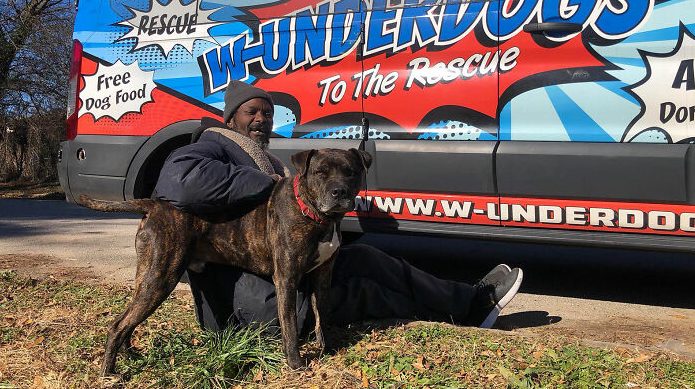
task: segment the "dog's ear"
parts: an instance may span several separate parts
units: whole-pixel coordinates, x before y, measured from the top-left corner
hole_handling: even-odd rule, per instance
[[[371,165],[372,161],[372,157],[368,152],[361,150],[356,149],[352,147],[349,151],[357,155],[359,159],[360,159],[365,170],[366,172]]]
[[[291,161],[297,171],[299,175],[305,175],[309,167],[309,163],[316,151],[314,148],[310,150],[306,150],[292,155],[291,157]]]

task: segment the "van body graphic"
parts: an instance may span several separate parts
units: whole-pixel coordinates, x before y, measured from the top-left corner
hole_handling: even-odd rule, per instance
[[[272,147],[284,159],[294,151],[314,147],[364,147],[376,156],[368,187],[351,219],[360,222],[348,228],[370,230],[370,219],[385,227],[385,218],[421,223],[411,229],[429,231],[433,225],[476,225],[502,229],[517,227],[571,231],[686,236],[693,234],[692,208],[695,204],[695,161],[690,147],[695,139],[695,0],[476,0],[302,0],[237,2],[177,0],[100,0],[81,3],[75,20],[73,71],[74,105],[69,106],[69,140],[62,145],[61,181],[69,197],[84,193],[103,198],[148,197],[164,159],[172,149],[186,143],[202,117],[221,119],[225,86],[232,80],[241,80],[267,90],[276,100]],[[80,148],[88,158],[74,158]]]

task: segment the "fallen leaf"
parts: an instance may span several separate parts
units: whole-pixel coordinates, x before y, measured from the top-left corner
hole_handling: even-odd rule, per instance
[[[626,362],[627,363],[641,363],[647,361],[652,358],[653,355],[647,354],[642,354],[637,357],[633,358],[629,358]]]
[[[46,339],[42,336],[40,336],[34,340],[31,345],[32,347],[40,344]]]
[[[419,355],[416,361],[412,363],[412,366],[416,369],[421,371],[425,371],[426,369],[424,356],[423,355]]]
[[[253,381],[256,382],[262,382],[264,377],[264,373],[260,368],[254,376]]]
[[[29,325],[33,323],[34,322],[33,319],[29,318],[24,318],[26,319],[21,319],[17,321],[17,325],[21,326],[25,325]]]
[[[31,389],[41,389],[45,388],[44,382],[42,377],[40,376],[35,376],[32,384]]]
[[[490,357],[496,357],[495,353],[489,350],[486,350],[482,352],[479,354],[485,356]]]

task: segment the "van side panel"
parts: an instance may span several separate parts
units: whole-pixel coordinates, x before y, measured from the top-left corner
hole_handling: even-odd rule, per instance
[[[312,147],[364,147],[376,157],[355,213],[361,228],[372,222],[386,228],[474,234],[542,239],[540,232],[519,232],[534,227],[550,235],[588,227],[616,233],[695,235],[695,158],[689,146],[695,138],[694,0],[557,1],[361,0],[259,0],[241,6],[227,2],[103,0],[80,3],[74,35],[84,49],[79,85],[78,138],[65,144],[59,172],[67,193],[115,199],[146,196],[166,155],[185,141],[189,127],[203,117],[220,118],[224,105],[224,89],[231,80],[240,80],[270,91],[275,105],[272,150],[287,161],[293,152]],[[561,238],[586,242],[585,235]],[[545,217],[543,226],[527,221]],[[640,217],[647,227],[635,228]]]

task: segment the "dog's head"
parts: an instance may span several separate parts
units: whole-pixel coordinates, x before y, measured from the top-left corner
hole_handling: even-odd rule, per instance
[[[331,216],[335,216],[354,210],[355,197],[364,185],[367,170],[371,164],[372,158],[369,153],[354,148],[349,150],[331,149],[309,150],[292,155],[291,160],[303,184],[302,186],[306,196],[305,201],[309,201],[320,213]]]

